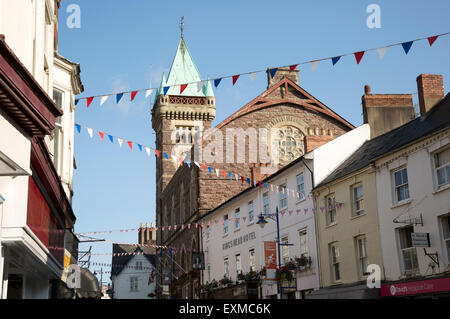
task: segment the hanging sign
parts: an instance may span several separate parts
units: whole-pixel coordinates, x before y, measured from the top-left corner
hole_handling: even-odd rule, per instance
[[[266,276],[266,280],[276,280],[277,258],[276,242],[270,241],[265,241],[264,244],[264,256],[265,260]]]

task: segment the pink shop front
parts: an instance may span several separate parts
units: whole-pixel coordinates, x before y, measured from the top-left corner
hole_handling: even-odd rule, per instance
[[[381,285],[380,292],[380,297],[385,298],[423,298],[446,299],[450,299],[450,275],[443,277],[439,277],[422,280],[386,283]]]

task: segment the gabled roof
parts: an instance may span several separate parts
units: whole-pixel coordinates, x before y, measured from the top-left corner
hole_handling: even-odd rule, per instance
[[[143,252],[148,261],[156,267],[156,256],[155,258],[156,250],[154,247],[144,246],[139,246],[127,244],[113,244],[113,252],[112,263],[111,276],[115,276],[119,275],[128,263],[136,256],[131,253],[139,252]],[[123,256],[116,256],[121,253],[127,253]]]
[[[284,78],[265,91],[233,114],[217,125],[216,128],[220,128],[232,121],[256,110],[280,104],[293,104],[304,108],[310,110],[321,113],[335,119],[337,121],[349,129],[355,128],[354,126],[329,108],[287,77]],[[271,97],[272,92],[284,85],[286,94],[284,98],[278,99]],[[289,87],[292,87],[296,91],[298,95],[305,98],[292,98],[292,93],[289,93]]]
[[[209,81],[203,86],[203,90],[198,91],[196,83],[190,84],[180,95],[180,89],[179,85],[188,83],[201,81],[201,77],[190,53],[182,36],[181,37],[169,74],[165,83],[161,83],[162,86],[170,86],[167,93],[168,95],[187,96],[214,96],[211,85]],[[157,94],[163,94],[161,87]]]
[[[366,142],[334,171],[317,186],[314,188],[316,189],[335,180],[357,171],[365,167],[379,158],[407,146],[441,130],[449,128],[450,124],[450,92],[426,114],[411,121],[395,129]]]

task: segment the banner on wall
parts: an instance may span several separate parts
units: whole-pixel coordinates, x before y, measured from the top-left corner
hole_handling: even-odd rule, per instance
[[[276,280],[277,258],[277,251],[276,242],[270,241],[265,241],[264,244],[264,254],[266,273],[266,280]]]

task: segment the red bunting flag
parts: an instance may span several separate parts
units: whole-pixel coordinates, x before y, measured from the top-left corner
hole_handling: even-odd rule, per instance
[[[158,150],[154,150],[157,157],[159,158],[159,151]]]
[[[242,185],[244,181],[244,177],[242,176],[241,176],[241,183]]]
[[[362,51],[354,53],[357,63],[358,64],[359,64],[365,52],[366,51]]]
[[[184,90],[185,90],[188,85],[189,84],[184,84],[180,85],[180,94],[182,94]]]
[[[133,100],[138,92],[139,91],[132,91],[131,94],[131,101],[133,101]]]
[[[129,146],[131,150],[132,148],[132,141],[127,141],[127,142]]]
[[[224,170],[222,170],[222,175],[223,173],[224,178],[226,178],[226,174]]]
[[[295,65],[291,65],[289,68],[290,73],[291,72],[296,68],[298,64],[293,64]]]
[[[232,80],[234,86],[236,82],[237,81],[240,75],[234,75],[233,77],[232,75]]]
[[[201,167],[202,167],[204,171],[206,171],[206,167],[202,162]]]
[[[89,106],[93,100],[95,98],[93,97],[88,97],[87,100],[87,107],[89,107]]]
[[[100,136],[102,141],[103,141],[104,135],[104,133],[100,131],[98,132]]]
[[[430,45],[431,47],[432,45],[436,40],[438,37],[439,36],[431,36],[433,37],[429,37],[427,38]]]

